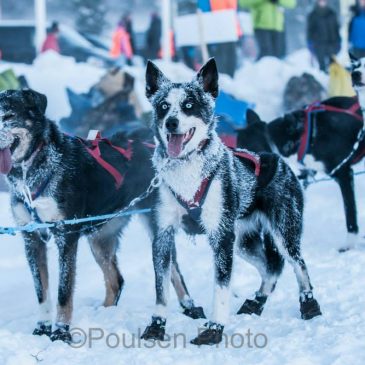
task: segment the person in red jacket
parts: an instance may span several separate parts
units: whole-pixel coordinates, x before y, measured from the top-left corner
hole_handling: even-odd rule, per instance
[[[118,59],[124,64],[125,62],[130,65],[132,62],[133,53],[130,36],[127,29],[124,18],[122,18],[112,36],[112,45],[110,50],[110,54],[112,58]]]
[[[42,46],[41,51],[42,53],[47,51],[50,50],[60,53],[60,49],[58,41],[59,27],[57,22],[53,22],[50,29],[48,30],[46,39],[45,40]]]

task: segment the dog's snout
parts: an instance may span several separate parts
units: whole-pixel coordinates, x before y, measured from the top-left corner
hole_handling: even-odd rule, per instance
[[[166,121],[165,125],[168,132],[173,133],[177,131],[179,124],[179,120],[175,117],[169,117]]]
[[[353,71],[352,74],[352,78],[353,82],[360,82],[362,77],[362,75],[360,71]]]

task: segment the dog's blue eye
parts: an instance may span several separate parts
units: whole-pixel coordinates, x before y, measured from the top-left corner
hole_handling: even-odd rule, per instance
[[[193,103],[188,103],[184,106],[188,109],[191,109],[193,105],[191,104]]]
[[[168,106],[165,102],[163,105],[162,103],[162,108],[163,110],[167,110],[168,108]]]

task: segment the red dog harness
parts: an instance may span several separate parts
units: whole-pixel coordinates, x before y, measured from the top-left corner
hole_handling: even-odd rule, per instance
[[[180,205],[181,205],[187,210],[188,214],[194,221],[199,222],[202,210],[203,205],[207,196],[210,186],[214,178],[216,171],[215,171],[209,176],[202,180],[201,184],[194,196],[192,200],[188,201],[184,200],[181,196],[177,194],[170,188],[171,192],[173,193]],[[253,163],[255,176],[258,177],[261,171],[261,166],[260,157],[253,153],[243,149],[232,149],[233,154],[238,157],[244,159],[248,160]]]
[[[102,158],[100,148],[100,143],[106,144],[112,148],[117,151],[125,157],[127,161],[130,161],[132,157],[132,141],[129,140],[127,149],[113,145],[108,139],[102,138],[100,132],[98,132],[93,140],[85,140],[79,137],[76,137],[84,146],[87,152],[96,160],[99,165],[103,168],[113,177],[115,181],[115,185],[116,189],[119,189],[123,183],[124,177],[117,169]],[[88,146],[90,142],[91,146]]]
[[[308,152],[311,139],[312,135],[313,125],[313,114],[320,112],[326,112],[324,111],[332,112],[348,114],[358,120],[363,122],[363,118],[358,112],[361,108],[357,98],[354,98],[354,103],[349,109],[344,109],[316,102],[307,106],[305,110],[304,131],[301,137],[300,144],[297,157],[298,161],[303,164],[305,156]],[[362,155],[357,162],[362,158],[365,153],[365,149]],[[357,155],[356,159],[359,157]]]

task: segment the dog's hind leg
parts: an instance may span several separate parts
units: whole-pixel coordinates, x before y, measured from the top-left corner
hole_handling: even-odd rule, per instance
[[[50,337],[52,341],[59,340],[69,343],[72,341],[70,330],[70,323],[72,318],[74,290],[76,271],[77,248],[79,237],[79,233],[56,232],[55,238],[59,253],[59,273],[58,296],[57,314],[55,328]]]
[[[177,295],[180,304],[183,310],[183,314],[191,318],[195,319],[202,318],[206,318],[204,311],[202,307],[198,307],[194,305],[194,302],[189,293],[184,280],[183,276],[180,271],[176,255],[176,249],[175,244],[172,249],[171,279],[173,285]]]
[[[106,307],[110,306],[117,305],[124,284],[124,280],[119,270],[118,266],[116,253],[118,245],[118,237],[114,236],[104,237],[102,238],[98,237],[89,237],[90,246],[94,257],[101,269],[103,273],[106,291],[105,297],[103,305]]]
[[[25,249],[26,255],[33,278],[38,301],[39,305],[40,313],[37,325],[33,332],[34,335],[44,335],[50,336],[52,329],[52,316],[51,303],[49,289],[48,271],[47,264],[47,245],[40,237],[38,233],[24,233],[23,235],[25,242]]]
[[[354,186],[353,170],[349,167],[344,167],[337,172],[335,176],[335,181],[339,184],[341,191],[343,199],[345,214],[346,218],[347,232],[348,232],[346,244],[339,249],[340,252],[344,252],[355,247],[358,235],[357,213]]]
[[[262,281],[259,289],[255,294],[254,299],[247,299],[240,308],[236,314],[255,314],[260,316],[263,310],[268,297],[274,290],[278,279],[284,266],[284,260],[282,256],[279,252],[274,243],[273,238],[269,232],[253,232],[243,236],[238,244],[239,253],[250,263],[257,268],[261,276]]]
[[[301,254],[300,245],[301,229],[296,230],[293,223],[292,226],[288,225],[282,225],[278,228],[283,232],[277,235],[275,242],[281,252],[293,267],[298,282],[300,297],[300,310],[302,319],[308,320],[314,317],[321,315],[321,312],[319,304],[313,296],[312,287],[306,264]]]
[[[120,217],[114,219],[106,224],[100,231],[89,236],[88,239],[92,252],[96,261],[102,270],[104,277],[106,292],[104,303],[105,307],[117,305],[124,285],[124,280],[118,267],[117,255],[116,255],[119,243],[119,237],[130,220],[130,217]]]

